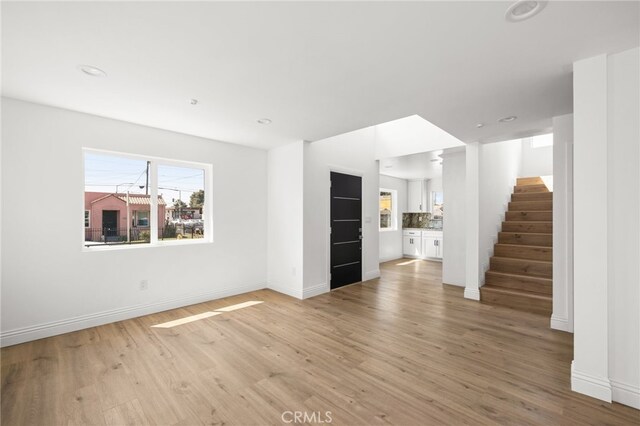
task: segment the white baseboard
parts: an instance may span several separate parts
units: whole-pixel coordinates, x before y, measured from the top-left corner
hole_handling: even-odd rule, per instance
[[[610,380],[605,377],[598,377],[579,371],[575,368],[575,359],[571,365],[571,389],[576,392],[581,393],[606,402],[612,402],[612,388]]]
[[[312,297],[329,292],[330,291],[329,286],[325,283],[321,283],[316,285],[303,289],[303,299],[311,298]]]
[[[611,380],[612,394],[612,400],[614,401],[640,410],[640,386],[634,386],[624,383],[613,380]]]
[[[0,347],[4,347],[39,339],[93,327],[177,308],[258,290],[266,288],[264,284],[253,285],[219,290],[215,291],[165,300],[148,304],[137,305],[100,312],[52,322],[5,331],[0,334]]]
[[[380,277],[380,271],[378,268],[377,270],[365,272],[363,279],[363,281],[366,281],[378,278]]]
[[[267,288],[280,293],[299,299],[303,299],[303,293],[301,289],[282,286],[277,284],[275,284],[271,283],[267,285]]]
[[[573,333],[573,330],[569,323],[568,319],[566,318],[559,317],[555,315],[552,315],[550,319],[550,327],[551,329]]]
[[[480,299],[480,293],[479,289],[475,288],[473,288],[465,287],[464,294],[464,298],[479,301]]]

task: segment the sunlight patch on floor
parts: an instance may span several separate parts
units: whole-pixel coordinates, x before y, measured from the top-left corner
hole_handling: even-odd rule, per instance
[[[404,261],[406,262],[397,263],[396,266],[403,266],[422,261],[419,259],[412,259],[414,260]]]
[[[227,307],[221,308],[214,310],[217,312],[228,312],[247,307],[263,303],[263,301],[250,301],[242,303],[233,305]]]
[[[263,301],[249,301],[217,309],[212,312],[205,312],[200,314],[194,315],[171,321],[160,324],[153,325],[152,328],[170,328],[203,319],[222,314],[222,313],[229,312],[247,307],[252,306],[263,303]]]
[[[222,312],[205,312],[200,314],[199,314],[167,322],[161,324],[153,325],[152,328],[170,328],[199,320],[222,314]]]

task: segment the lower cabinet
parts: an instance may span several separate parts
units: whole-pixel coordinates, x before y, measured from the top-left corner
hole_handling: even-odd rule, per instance
[[[403,255],[410,257],[432,259],[442,259],[443,249],[443,240],[441,231],[411,231],[405,230],[403,233]]]
[[[403,235],[403,254],[408,256],[417,257],[422,257],[422,244],[421,237],[419,236]]]
[[[436,235],[431,235],[425,231],[422,240],[422,249],[423,257],[430,258],[442,259],[442,253],[443,243],[442,234]]]

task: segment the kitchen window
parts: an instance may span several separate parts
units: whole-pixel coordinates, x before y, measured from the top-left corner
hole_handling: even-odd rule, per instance
[[[379,194],[379,227],[380,231],[388,231],[397,230],[397,191],[393,190],[383,189],[381,187]]]

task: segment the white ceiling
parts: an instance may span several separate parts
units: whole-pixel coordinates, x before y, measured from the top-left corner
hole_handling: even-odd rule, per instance
[[[379,167],[380,174],[403,179],[430,179],[442,177],[442,167],[441,163],[442,159],[439,155],[444,151],[441,150],[434,151],[384,159],[380,160]]]
[[[444,149],[464,145],[461,141],[419,116],[415,115],[405,118],[388,122],[374,126],[376,149],[376,159],[379,159],[402,156],[410,154]]]
[[[550,2],[541,14],[520,24],[507,23],[503,16],[509,2],[222,2],[2,2],[2,86],[3,95],[229,142],[267,148],[298,140],[314,140],[417,114],[465,142],[508,139],[549,129],[551,116],[571,112],[571,65],[575,60],[603,53],[624,50],[638,45],[638,2],[579,2]],[[90,64],[106,70],[108,78],[91,78],[77,71],[77,64]],[[497,118],[517,114],[516,122],[497,125]],[[274,120],[270,126],[256,124],[256,120],[265,117]],[[192,97],[201,101],[194,107],[188,103]],[[478,121],[488,125],[477,130]]]

